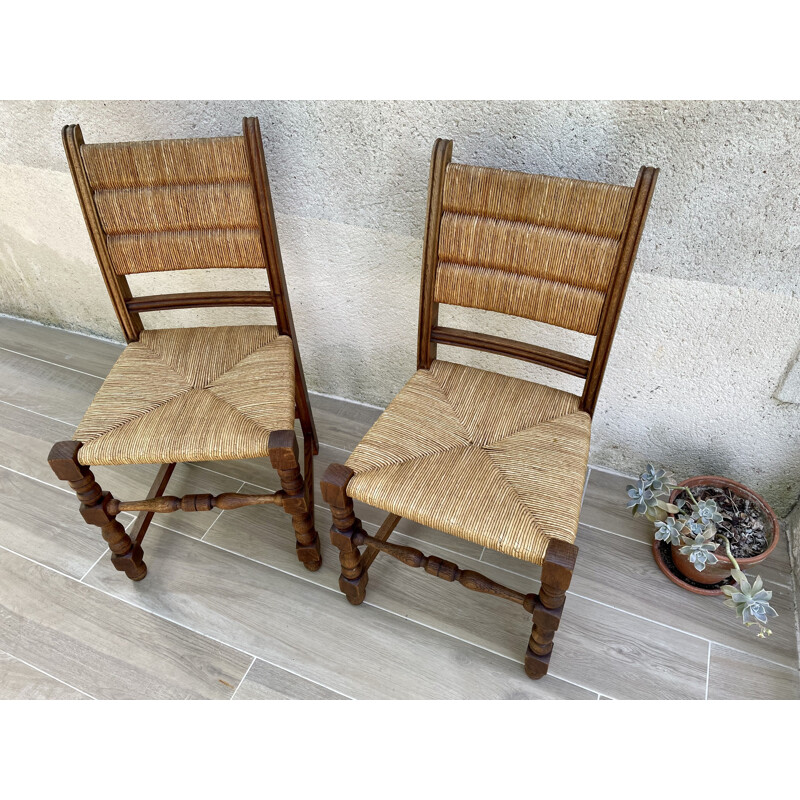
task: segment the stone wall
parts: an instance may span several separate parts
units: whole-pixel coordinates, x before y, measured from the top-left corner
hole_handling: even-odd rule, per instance
[[[800,405],[774,397],[797,356],[800,343],[800,213],[800,102],[172,102],[0,102],[0,117],[6,137],[0,141],[0,312],[119,340],[120,334],[88,241],[61,146],[59,129],[68,122],[80,122],[87,142],[237,134],[244,114],[260,116],[286,271],[309,385],[311,390],[383,406],[414,371],[419,282],[430,149],[437,135],[455,139],[454,160],[549,174],[631,184],[641,164],[659,166],[661,173],[595,417],[591,461],[596,464],[635,474],[649,459],[680,474],[721,473],[753,486],[784,516],[800,495]],[[586,337],[495,314],[442,308],[442,321],[588,354]],[[217,287],[263,288],[262,275],[240,272],[219,274],[191,272],[173,276],[133,276],[134,293]],[[442,347],[439,356],[576,389],[579,381],[522,364]],[[252,321],[261,318],[253,310],[164,312],[145,318],[153,326]]]

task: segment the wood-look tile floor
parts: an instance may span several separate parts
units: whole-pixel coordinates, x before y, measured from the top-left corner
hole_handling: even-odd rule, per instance
[[[701,598],[676,588],[661,575],[651,558],[651,526],[630,518],[624,510],[626,477],[592,468],[587,479],[578,542],[580,554],[547,678],[530,682],[521,668],[531,620],[518,606],[439,581],[381,555],[372,565],[366,603],[351,608],[337,589],[338,559],[328,539],[329,510],[318,505],[315,514],[325,559],[321,571],[309,574],[296,560],[290,522],[280,509],[264,506],[225,512],[161,515],[143,541],[149,574],[136,584],[112,568],[97,529],[84,525],[73,493],[55,479],[45,460],[52,442],[68,438],[121,350],[119,345],[0,316],[0,481],[4,502],[0,516],[0,698],[100,698],[341,699],[351,698],[536,699],[792,699],[800,697],[795,608],[786,540],[761,570],[780,614],[766,642],[737,622],[717,598]],[[393,538],[527,592],[538,590],[539,568],[404,520]],[[276,489],[276,476],[266,460],[178,465],[168,489],[169,494]],[[343,461],[380,412],[368,407],[315,395],[311,398],[322,445],[315,467],[317,481],[330,461]],[[96,468],[97,481],[120,498],[144,497],[157,467]],[[373,533],[383,513],[359,504],[356,511]]]

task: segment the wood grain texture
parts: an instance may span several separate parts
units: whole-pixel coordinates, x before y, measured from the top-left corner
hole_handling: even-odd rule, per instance
[[[7,653],[0,652],[0,700],[84,700],[91,699],[85,694],[20,661]]]
[[[553,676],[620,698],[703,698],[708,643],[570,594],[567,600],[568,611],[558,633],[549,676],[538,682],[550,681]],[[487,596],[460,590],[380,555],[370,567],[370,583],[364,604],[351,610],[356,615],[373,605],[515,660],[516,675],[534,686],[521,669],[531,617],[518,606]],[[289,548],[281,548],[281,510],[265,507],[247,509],[221,518],[204,540],[299,576],[305,572],[295,560]],[[459,555],[460,567],[473,569],[524,593],[539,591],[538,582]],[[308,578],[322,586],[338,592],[338,570],[323,569]],[[326,537],[321,537],[323,562],[336,565],[337,553]],[[322,531],[332,523],[328,510],[317,507],[317,524]],[[391,541],[419,547],[419,542],[394,531]],[[426,552],[444,558],[453,557],[450,552],[425,543]],[[586,559],[582,548],[577,575]],[[363,525],[373,536],[378,526]]]
[[[318,394],[310,393],[311,405],[321,441],[329,445],[351,452],[374,422],[378,419],[383,410],[360,404],[344,402]]]
[[[279,243],[259,121],[257,117],[244,117],[243,122],[243,132],[249,168],[260,226],[259,231],[262,251],[266,262],[276,322],[281,333],[291,337],[294,349],[295,373],[295,396],[298,415],[305,436],[313,442],[313,450],[317,453],[319,441],[312,412],[293,319]]]
[[[57,482],[47,462],[47,456],[54,442],[69,439],[75,429],[72,425],[43,417],[28,411],[4,404],[0,404],[0,465],[53,485]]]
[[[102,379],[106,376],[123,349],[121,344],[9,317],[0,316],[0,347],[75,370],[81,371]]]
[[[791,590],[776,584],[772,586],[774,594],[772,604],[781,616],[772,623],[773,635],[765,639],[758,639],[753,630],[743,625],[732,611],[724,606],[721,598],[695,595],[667,581],[655,565],[650,550],[636,543],[580,525],[577,541],[582,554],[571,587],[572,592],[599,599],[621,609],[731,647],[793,667],[798,665],[797,645],[793,613],[794,601]],[[592,569],[581,569],[581,563],[591,562]]]
[[[102,384],[102,380],[27,357],[4,351],[0,360],[0,400],[76,426]]]
[[[435,326],[430,334],[434,343],[468,348],[510,357],[528,362],[543,365],[579,377],[585,377],[588,371],[589,361],[581,358],[549,349],[496,336],[440,326]]]
[[[256,291],[220,291],[218,292],[188,292],[148,296],[138,296],[126,302],[128,311],[145,312],[174,309],[220,307],[272,306],[272,293]]]
[[[257,658],[234,696],[234,700],[346,700],[345,696]]]
[[[101,486],[112,493],[115,498],[121,499],[145,497],[159,469],[158,465],[126,465],[111,467],[93,467],[92,470]],[[216,495],[236,492],[242,484],[238,480],[200,469],[192,464],[177,464],[169,482],[169,493],[181,496],[203,491]],[[205,514],[173,514],[168,521],[158,520],[172,529],[200,539],[214,522],[220,511],[215,508]]]
[[[650,546],[580,524],[577,541],[582,553],[569,591],[612,605],[617,608],[733,648],[793,667],[799,663],[794,639],[793,600],[791,590],[777,582],[772,584],[774,595],[772,603],[781,615],[772,626],[773,636],[759,640],[753,631],[741,624],[732,612],[722,604],[721,598],[697,596],[668,582],[655,565]],[[538,568],[487,549],[482,556],[482,561],[530,578],[538,578]],[[759,570],[766,577],[767,570]]]
[[[90,588],[5,551],[0,551],[0,614],[4,622],[0,629],[0,648],[99,699],[229,699],[253,659],[246,655]],[[109,570],[126,583],[130,583],[123,575]]]
[[[800,674],[797,669],[790,669],[773,664],[755,656],[712,644],[711,649],[708,695],[708,700],[800,700]]]
[[[78,502],[73,494],[0,468],[0,491],[4,498],[4,509],[0,526],[0,545],[11,550],[76,578],[81,578],[107,549],[97,529],[86,524],[79,513]],[[124,525],[132,521],[132,515],[121,515],[120,522]]]
[[[248,482],[249,486],[241,490],[254,492],[264,489],[275,491],[281,487],[276,474],[266,460],[253,459],[225,462],[203,462],[196,465],[199,469],[208,468]],[[453,553],[467,555],[475,559],[479,558],[483,548],[479,545],[459,537],[452,536],[404,518],[398,525],[397,529],[421,542],[429,542],[449,550]],[[321,443],[319,453],[314,460],[315,475],[322,476],[330,463],[343,463],[350,452]],[[378,525],[382,523],[386,515],[384,511],[356,500],[354,506],[356,514],[363,521]],[[320,509],[321,498],[317,492],[316,500]],[[319,422],[319,416],[315,409],[315,418]]]
[[[635,481],[631,478],[595,469],[591,469],[586,486],[581,510],[580,523],[642,541],[648,545],[652,544],[654,525],[641,517],[632,517],[629,510],[625,508],[627,502],[626,487]]]
[[[175,536],[154,525],[148,533],[148,556],[153,563],[170,555],[170,570],[152,571],[147,580],[147,593],[131,591],[133,584],[106,571],[92,570],[86,582],[136,603],[169,619],[243,649],[354,698],[483,699],[565,697],[594,699],[595,694],[549,677],[536,683],[527,679],[517,663],[461,641],[443,637],[431,630],[367,604],[352,610],[341,595],[309,582],[330,570],[308,574],[295,559],[296,569],[303,569],[307,581],[298,582],[295,577],[185,537]],[[241,518],[263,509],[256,507],[236,512]],[[328,548],[324,557],[335,563],[335,554]],[[291,632],[286,625],[286,619],[292,619]]]

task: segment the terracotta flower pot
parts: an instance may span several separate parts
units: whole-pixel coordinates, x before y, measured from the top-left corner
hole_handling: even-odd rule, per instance
[[[696,476],[683,481],[678,485],[693,488],[698,486],[729,489],[733,495],[749,500],[761,510],[765,519],[765,534],[768,544],[766,549],[761,554],[747,558],[736,559],[740,567],[744,572],[766,559],[774,549],[779,539],[779,525],[774,512],[762,497],[738,482],[720,476]],[[676,569],[685,577],[696,583],[705,584],[716,584],[726,579],[734,566],[724,553],[722,545],[714,552],[718,559],[718,564],[707,566],[702,572],[695,569],[688,556],[681,554],[678,546],[671,545],[671,556]],[[674,503],[681,494],[680,489],[675,489],[670,496],[670,502]],[[695,589],[686,584],[687,589]]]

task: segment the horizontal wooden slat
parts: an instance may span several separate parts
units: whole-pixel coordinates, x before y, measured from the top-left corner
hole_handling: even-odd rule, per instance
[[[590,364],[588,360],[549,349],[496,336],[440,326],[435,326],[432,330],[431,338],[433,342],[445,345],[457,346],[484,351],[542,365],[581,378],[585,378]]]
[[[198,308],[222,306],[272,306],[273,300],[271,292],[247,291],[224,291],[222,292],[192,292],[146,296],[142,296],[130,299],[126,303],[128,310],[133,313],[188,308]]]

